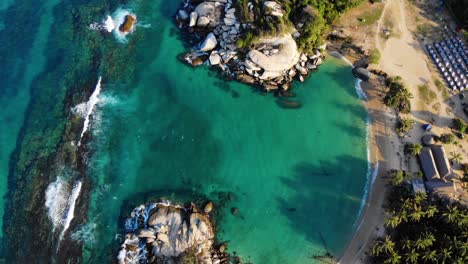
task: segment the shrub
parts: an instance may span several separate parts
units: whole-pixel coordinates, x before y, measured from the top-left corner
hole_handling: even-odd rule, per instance
[[[455,136],[452,134],[443,134],[439,137],[439,141],[441,141],[443,143],[447,144],[451,144],[455,142]]]
[[[370,52],[370,53],[368,58],[370,63],[374,64],[378,64],[380,60],[381,56],[380,52],[378,51],[380,50],[374,49]]]
[[[454,118],[453,120],[452,118],[452,125],[454,129],[460,131],[461,133],[465,133],[468,127],[466,123],[462,120],[458,118]]]

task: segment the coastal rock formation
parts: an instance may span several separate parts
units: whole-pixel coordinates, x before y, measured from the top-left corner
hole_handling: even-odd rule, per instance
[[[137,21],[136,16],[129,14],[130,15],[126,15],[125,18],[124,22],[119,26],[119,30],[124,33],[128,33],[133,32],[135,25]]]
[[[291,82],[296,79],[302,82],[306,77],[322,63],[322,55],[316,48],[312,54],[301,53],[298,49],[292,33],[283,33],[276,36],[260,38],[247,46],[243,46],[245,36],[254,25],[246,21],[241,21],[236,15],[236,10],[232,0],[193,1],[188,0],[178,12],[177,18],[180,28],[188,34],[198,40],[199,45],[194,47],[193,51],[183,55],[183,61],[193,66],[202,65],[201,61],[212,66],[216,66],[229,77],[248,84],[254,84],[267,91],[285,91],[290,88]],[[265,16],[281,18],[284,12],[282,5],[275,1],[263,1],[260,7]],[[254,4],[249,1],[248,6],[251,13],[254,8]]]
[[[217,250],[214,246],[215,240],[215,230],[210,215],[213,209],[213,205],[211,202],[206,204],[202,211],[196,205],[192,204],[188,207],[184,207],[179,205],[173,205],[168,202],[163,202],[139,206],[132,211],[131,217],[126,220],[125,227],[127,234],[118,255],[118,260],[119,264],[145,263],[182,263],[180,259],[189,258],[196,259],[197,263],[205,264],[220,263],[225,263],[228,259],[228,255],[224,252],[225,246],[221,247]]]

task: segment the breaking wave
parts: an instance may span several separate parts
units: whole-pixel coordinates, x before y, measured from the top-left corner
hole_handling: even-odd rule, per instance
[[[57,229],[61,229],[59,240],[61,240],[68,229],[70,224],[74,217],[76,203],[79,196],[81,192],[82,185],[81,181],[77,181],[72,184],[66,180],[59,176],[56,180],[49,185],[46,191],[46,198],[45,205],[48,210],[48,216],[51,221],[53,225],[53,231],[56,231]]]
[[[75,113],[81,116],[85,119],[83,127],[78,144],[79,147],[81,145],[81,141],[84,135],[87,131],[89,127],[90,119],[90,117],[92,113],[94,108],[99,101],[99,95],[101,91],[101,82],[102,78],[100,77],[99,76],[98,82],[96,86],[94,91],[87,102],[82,103],[78,105],[72,109]]]

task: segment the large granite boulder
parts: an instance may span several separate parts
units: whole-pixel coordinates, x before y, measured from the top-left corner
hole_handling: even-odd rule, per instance
[[[217,250],[213,247],[215,236],[215,232],[213,224],[208,215],[213,208],[213,204],[209,202],[202,211],[192,204],[191,208],[186,208],[176,205],[172,205],[165,203],[156,203],[142,208],[141,206],[135,209],[131,217],[128,221],[131,223],[140,223],[132,228],[138,228],[125,236],[126,238],[121,248],[118,258],[120,264],[138,263],[138,259],[144,254],[148,257],[153,257],[163,260],[171,261],[182,256],[188,252],[195,255],[197,263],[206,264],[212,264],[224,252],[219,252],[212,257],[212,252]]]
[[[133,31],[137,20],[135,16],[131,14],[127,15],[126,14],[124,22],[119,26],[119,30],[122,32],[127,33],[129,33]]]
[[[200,50],[205,52],[213,50],[216,46],[217,46],[218,42],[215,35],[213,33],[209,33],[205,40],[202,43],[200,47]]]

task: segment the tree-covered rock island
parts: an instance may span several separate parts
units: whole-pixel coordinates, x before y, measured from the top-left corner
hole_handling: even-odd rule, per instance
[[[229,77],[245,83],[257,86],[267,91],[274,91],[281,93],[288,91],[292,81],[296,79],[303,82],[305,78],[321,64],[324,58],[322,53],[326,47],[323,40],[323,36],[332,22],[348,9],[359,4],[363,0],[297,0],[275,1],[251,0],[186,0],[176,14],[176,20],[180,29],[185,33],[184,38],[190,50],[179,58],[183,61],[194,66],[206,64],[219,68]]]

